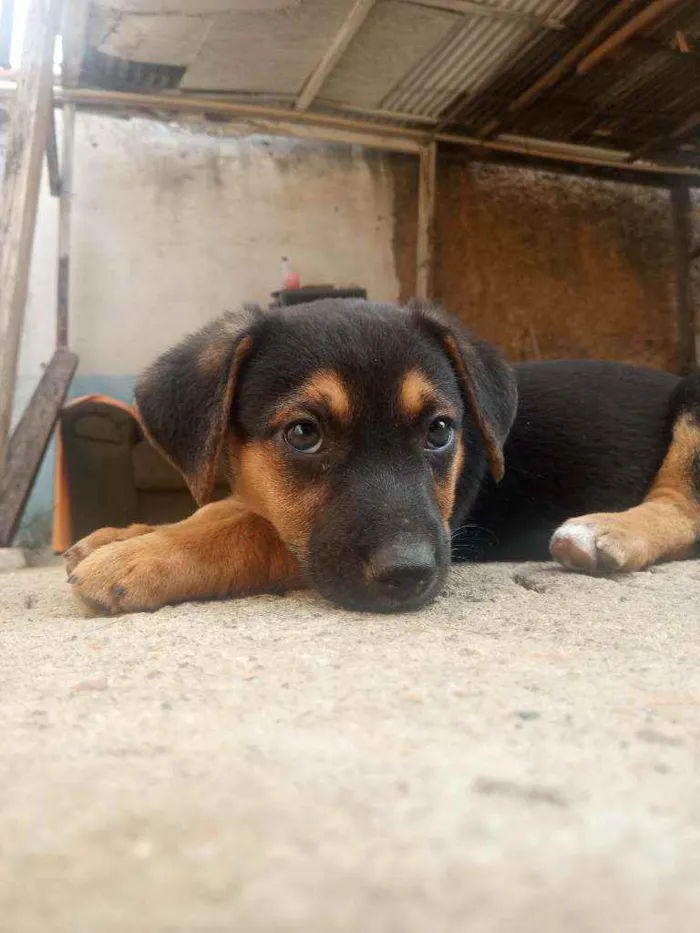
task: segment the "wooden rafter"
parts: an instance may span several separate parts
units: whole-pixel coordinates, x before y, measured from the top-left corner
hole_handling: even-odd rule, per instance
[[[577,75],[585,75],[604,58],[609,55],[631,38],[675,6],[685,0],[654,0],[579,61],[576,67]]]
[[[365,21],[376,0],[355,0],[351,10],[316,67],[307,80],[294,106],[299,112],[307,109],[318,94],[327,79],[341,59],[349,45]]]
[[[618,0],[614,7],[591,28],[567,53],[514,100],[508,105],[503,114],[490,121],[480,131],[479,136],[485,139],[493,136],[509,118],[526,108],[574,68],[581,59],[598,44],[601,39],[616,25],[621,18],[635,6],[638,0]]]
[[[177,113],[214,114],[236,121],[239,129],[301,138],[360,144],[372,148],[417,154],[430,139],[469,151],[474,158],[485,158],[492,154],[506,158],[512,156],[518,165],[524,160],[543,168],[547,166],[574,169],[578,166],[594,175],[599,170],[609,178],[612,171],[617,179],[644,184],[656,184],[666,187],[672,178],[685,178],[691,186],[700,186],[700,169],[680,165],[631,164],[624,161],[624,154],[606,153],[570,145],[564,146],[542,140],[520,138],[487,140],[452,132],[435,132],[432,127],[418,129],[374,122],[314,111],[298,112],[277,107],[177,92],[141,93],[79,88],[54,91],[57,105],[72,103],[81,108],[122,113],[144,113],[155,119],[176,119]]]

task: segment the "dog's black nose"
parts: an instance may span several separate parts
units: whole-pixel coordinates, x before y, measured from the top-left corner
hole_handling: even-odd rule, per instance
[[[381,596],[395,603],[409,602],[424,593],[434,580],[438,569],[436,549],[432,543],[422,540],[405,542],[393,542],[378,549],[373,553],[370,564],[373,586]]]

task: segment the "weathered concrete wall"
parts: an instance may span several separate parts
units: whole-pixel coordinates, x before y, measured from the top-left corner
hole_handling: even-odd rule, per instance
[[[436,240],[435,296],[473,328],[475,333],[500,345],[511,360],[566,357],[619,359],[672,369],[675,364],[675,266],[668,192],[657,189],[594,181],[555,174],[444,160],[439,165]],[[409,209],[416,199],[417,169],[413,160],[394,157],[397,215],[395,239],[402,298],[414,290],[415,212]]]
[[[139,120],[125,121],[83,116],[78,121],[74,234],[75,273],[72,300],[72,334],[83,373],[132,373],[140,370],[171,341],[241,301],[268,302],[271,291],[281,285],[280,259],[286,255],[305,283],[363,284],[376,299],[396,299],[398,289],[392,250],[392,180],[385,159],[348,146],[334,147],[281,139],[217,137]]]

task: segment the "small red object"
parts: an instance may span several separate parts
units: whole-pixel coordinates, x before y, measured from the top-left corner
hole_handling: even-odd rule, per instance
[[[283,257],[282,260],[283,282],[283,287],[286,289],[296,289],[300,288],[300,278],[299,274],[291,269],[287,257]]]

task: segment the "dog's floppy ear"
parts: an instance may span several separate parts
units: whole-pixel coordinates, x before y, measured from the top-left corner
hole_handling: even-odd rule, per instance
[[[201,506],[211,501],[215,486],[217,469],[225,442],[236,385],[241,365],[251,352],[252,342],[250,327],[264,314],[258,307],[246,306],[239,312],[230,312],[191,335],[159,357],[140,378],[135,389],[136,407],[145,432],[149,439],[183,475],[197,504]]]
[[[414,301],[409,303],[408,310],[415,323],[439,341],[450,360],[459,381],[465,403],[482,437],[491,474],[496,483],[502,479],[505,469],[503,447],[515,417],[517,406],[517,389],[514,373],[493,345],[480,341],[472,342],[467,339],[458,322],[449,316],[440,308],[425,302]]]

